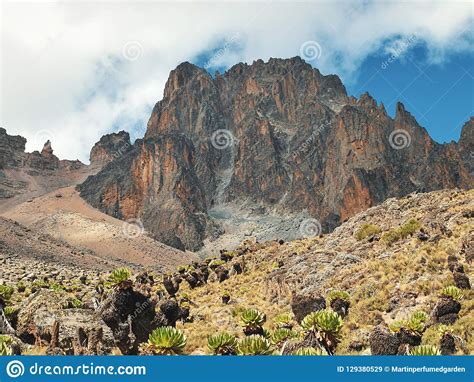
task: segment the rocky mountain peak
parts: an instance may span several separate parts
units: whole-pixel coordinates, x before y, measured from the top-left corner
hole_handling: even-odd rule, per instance
[[[100,168],[124,154],[132,148],[129,133],[121,130],[120,132],[116,133],[107,134],[101,137],[101,138],[92,148],[90,154],[90,160],[91,166]]]
[[[52,146],[50,140],[47,140],[45,143],[41,152],[41,155],[46,156],[51,156],[53,155],[53,151]]]
[[[303,215],[319,222],[323,230],[331,230],[347,218],[392,196],[403,196],[411,192],[457,187],[470,188],[474,183],[459,145],[438,145],[399,102],[393,120],[368,92],[357,99],[348,97],[340,78],[334,75],[324,75],[298,57],[289,59],[258,60],[250,64],[240,63],[213,78],[203,69],[189,63],[183,63],[171,72],[162,100],[156,104],[149,119],[145,139],[136,142],[130,154],[114,159],[116,166],[108,166],[80,186],[81,196],[94,206],[121,219],[140,218],[148,231],[165,244],[193,250],[200,249],[206,239],[213,240],[226,233],[222,226],[232,226],[231,231],[240,233],[250,223],[253,232],[262,232],[260,239],[267,240],[283,235],[294,238],[301,234],[298,225]],[[472,135],[464,131],[462,147],[472,146]],[[272,216],[274,232],[262,228],[268,216]],[[393,131],[403,129],[408,136],[401,139],[392,136]]]
[[[400,102],[397,102],[396,107],[395,118],[395,122],[396,122],[403,125],[418,125],[417,121],[416,120],[411,113],[408,112],[405,108],[404,104]]]

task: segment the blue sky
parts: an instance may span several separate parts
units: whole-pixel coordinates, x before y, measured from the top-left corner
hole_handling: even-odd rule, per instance
[[[420,125],[426,128],[434,140],[440,143],[458,139],[463,125],[474,113],[474,69],[473,55],[464,53],[451,55],[445,62],[437,64],[427,62],[425,46],[416,46],[404,55],[384,67],[383,63],[389,58],[382,52],[369,56],[360,67],[356,80],[346,86],[348,93],[358,97],[367,90],[378,102],[383,102],[389,115],[394,116],[396,102],[401,101],[409,112],[414,115]]]

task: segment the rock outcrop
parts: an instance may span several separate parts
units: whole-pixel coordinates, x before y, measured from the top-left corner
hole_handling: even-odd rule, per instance
[[[26,139],[20,136],[9,136],[4,128],[0,128],[0,210],[3,204],[1,199],[9,199],[23,194],[24,198],[18,198],[22,201],[31,197],[37,196],[67,185],[79,183],[84,180],[88,173],[88,169],[86,165],[77,160],[73,161],[69,160],[60,160],[54,155],[52,145],[48,139],[45,143],[41,152],[37,151],[30,153],[25,152]],[[12,205],[11,201],[7,202]]]
[[[224,231],[215,223],[213,211],[220,206],[232,204],[242,208],[243,202],[252,204],[251,213],[285,215],[302,211],[320,222],[324,231],[331,230],[348,218],[391,197],[399,197],[414,192],[458,187],[468,189],[474,185],[471,159],[473,147],[472,119],[465,126],[459,143],[437,144],[401,103],[397,104],[394,120],[367,92],[358,99],[348,96],[339,78],[333,75],[325,76],[298,57],[290,59],[271,59],[266,63],[259,59],[251,65],[239,64],[213,77],[203,69],[189,63],[183,63],[171,72],[164,91],[164,98],[156,104],[149,120],[145,138],[134,143],[133,147],[80,186],[81,196],[96,208],[121,219],[140,218],[146,227],[158,240],[181,249],[198,250],[206,238],[213,240]]]
[[[92,167],[101,168],[108,164],[110,162],[122,156],[132,148],[129,133],[123,131],[119,131],[121,132],[104,135],[92,148],[90,154],[90,163]]]

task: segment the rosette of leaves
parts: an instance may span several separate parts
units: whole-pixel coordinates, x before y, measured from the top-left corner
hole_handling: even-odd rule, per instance
[[[404,329],[416,335],[421,336],[424,331],[425,331],[426,327],[426,322],[429,316],[425,312],[421,311],[417,311],[412,314],[408,320],[401,320],[393,322],[389,327],[391,331],[396,333],[403,329]]]
[[[123,288],[130,285],[131,281],[130,282],[131,272],[126,268],[118,268],[114,270],[111,273],[108,278],[111,283],[116,287]]]
[[[241,313],[240,317],[242,324],[244,333],[247,335],[259,334],[262,335],[264,334],[263,329],[263,325],[266,320],[265,314],[256,309],[244,309]]]
[[[441,294],[442,297],[449,297],[456,301],[460,301],[462,299],[463,295],[462,291],[458,288],[455,286],[451,286],[453,285],[445,287],[442,291]]]
[[[223,333],[219,333],[212,335],[208,337],[208,347],[211,353],[215,355],[235,355],[237,351],[237,339],[234,335],[224,332]]]
[[[0,285],[0,299],[1,299],[6,302],[10,300],[14,292],[14,288],[12,286],[6,285]]]
[[[274,323],[276,327],[277,328],[281,328],[292,329],[294,325],[293,324],[293,316],[289,313],[281,313],[274,318]]]
[[[283,343],[289,339],[294,338],[298,336],[298,333],[297,333],[290,329],[286,328],[277,328],[271,335],[270,339],[272,344],[277,346],[281,346]]]
[[[237,351],[239,355],[267,355],[272,354],[271,344],[269,340],[260,335],[252,335],[245,337],[238,342]]]
[[[173,327],[168,326],[166,327],[160,327],[154,330],[149,336],[148,342],[142,345],[140,350],[142,354],[167,355],[175,355],[182,354],[187,341],[186,337],[182,331]]]
[[[315,335],[318,340],[330,354],[332,354],[340,340],[340,332],[342,328],[343,322],[342,318],[337,313],[330,310],[326,309],[310,313],[302,320],[301,325],[304,330]]]
[[[419,356],[430,356],[441,355],[440,351],[437,347],[429,345],[420,345],[415,347],[414,347],[410,350],[408,354],[410,355]]]
[[[0,335],[0,356],[9,356],[13,355],[12,348],[11,350],[12,339],[10,336],[2,335]]]
[[[328,304],[330,305],[332,301],[336,299],[340,299],[344,301],[349,302],[350,300],[350,296],[348,292],[340,290],[333,290],[328,293],[327,298]]]
[[[317,349],[313,347],[304,347],[296,350],[292,353],[292,355],[301,356],[324,356],[328,354],[323,350],[321,349]]]

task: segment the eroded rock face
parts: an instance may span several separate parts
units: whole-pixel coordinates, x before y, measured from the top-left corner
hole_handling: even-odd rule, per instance
[[[171,72],[164,91],[164,98],[156,104],[149,120],[145,138],[134,143],[133,148],[80,186],[81,196],[94,206],[109,214],[124,219],[140,217],[148,231],[152,232],[158,240],[178,248],[195,250],[201,247],[204,239],[218,236],[222,231],[213,222],[208,211],[224,203],[249,200],[267,210],[283,213],[305,211],[322,223],[323,230],[330,230],[349,217],[392,196],[399,197],[413,192],[457,187],[471,188],[474,184],[469,162],[473,145],[472,120],[464,127],[460,142],[441,145],[434,142],[401,103],[397,105],[395,119],[390,118],[382,106],[366,93],[358,99],[348,96],[339,78],[333,75],[325,76],[299,58],[273,59],[266,63],[259,59],[251,65],[239,64],[213,78],[204,70],[185,62]]]
[[[119,131],[121,132],[104,135],[92,148],[90,154],[90,162],[91,166],[101,168],[108,164],[110,162],[120,157],[132,149],[129,133],[123,131]]]

